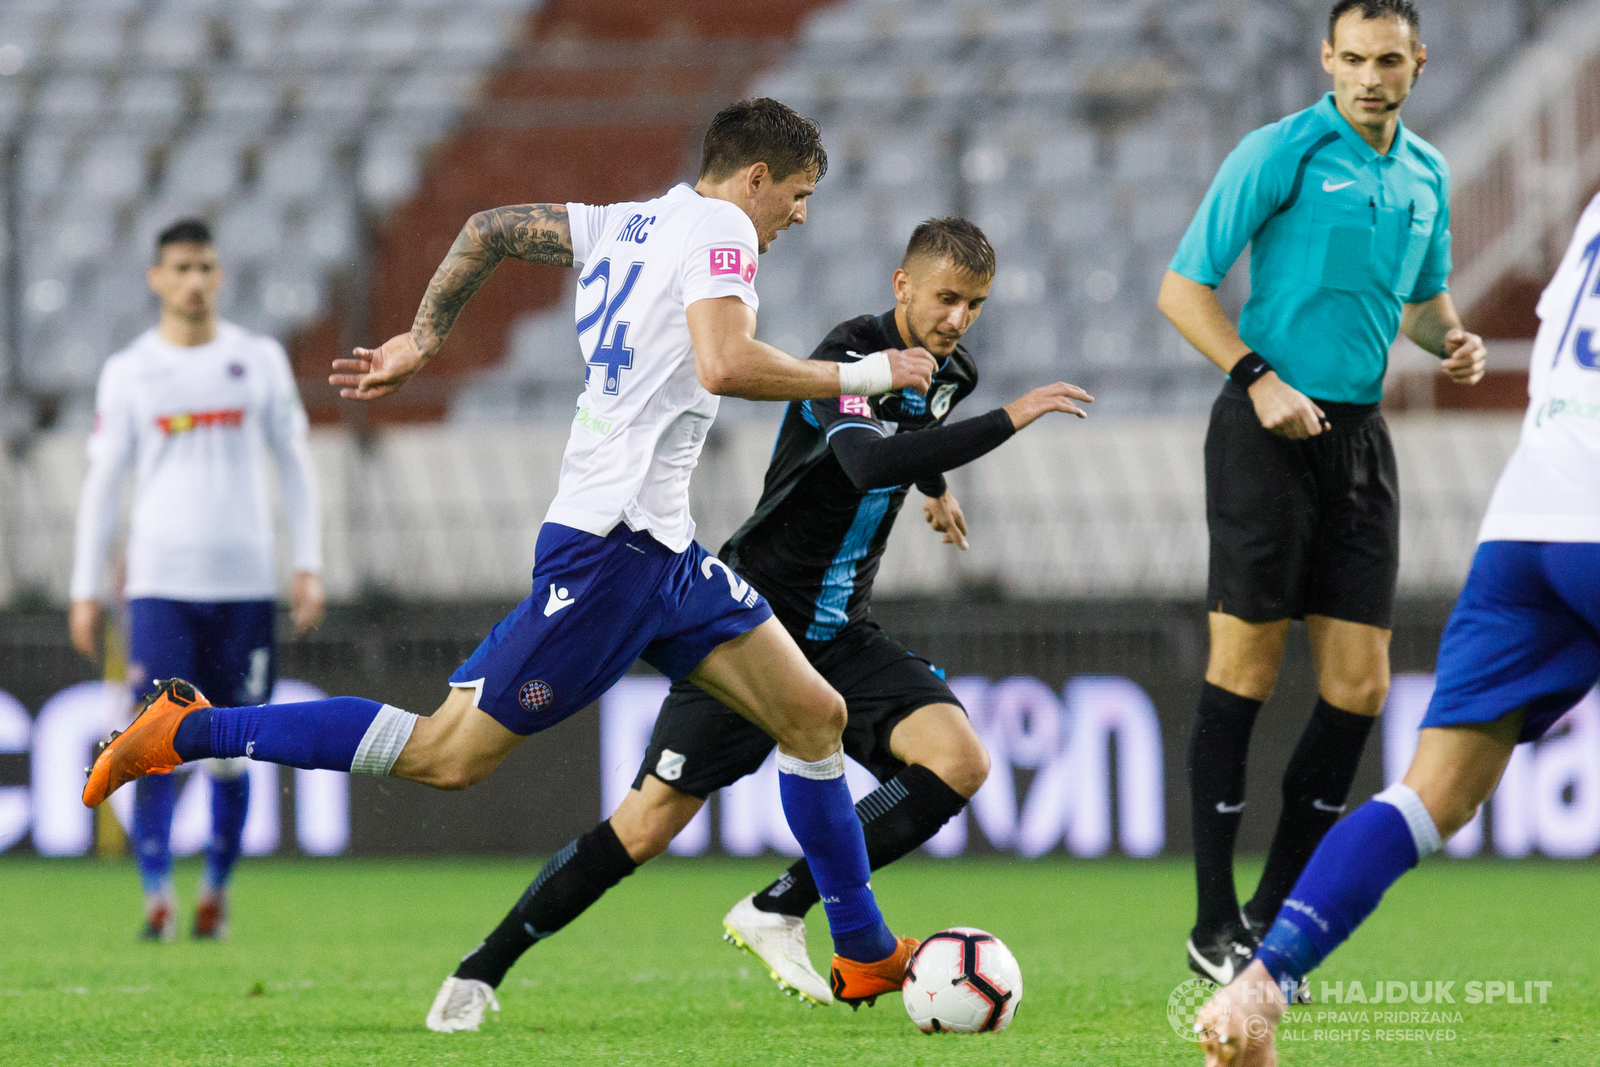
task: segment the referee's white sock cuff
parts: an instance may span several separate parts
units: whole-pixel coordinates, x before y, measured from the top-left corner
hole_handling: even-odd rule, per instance
[[[844,761],[842,747],[830,756],[816,762],[807,762],[780,752],[777,757],[778,772],[813,780],[829,780],[841,777],[844,773]]]
[[[1416,791],[1402,783],[1396,783],[1376,795],[1371,799],[1388,804],[1397,809],[1405,819],[1417,851],[1419,861],[1440,849],[1442,842],[1439,832],[1432,818]]]

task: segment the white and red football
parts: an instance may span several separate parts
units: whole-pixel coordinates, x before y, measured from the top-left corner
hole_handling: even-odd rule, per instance
[[[1011,1023],[1024,990],[1020,969],[1012,953],[998,938],[980,929],[958,927],[941,931],[924,940],[911,959],[902,987],[903,1003],[913,1022],[925,1033],[992,1033],[1004,1030]]]

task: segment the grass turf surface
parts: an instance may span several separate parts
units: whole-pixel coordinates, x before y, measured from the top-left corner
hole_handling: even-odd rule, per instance
[[[1022,964],[1027,992],[1013,1027],[1001,1036],[923,1036],[911,1026],[894,995],[868,1010],[810,1009],[779,995],[755,961],[720,942],[720,917],[730,903],[776,874],[777,861],[658,861],[622,883],[577,923],[526,955],[499,990],[503,1011],[476,1034],[434,1035],[421,1022],[444,974],[499,919],[537,869],[537,862],[245,862],[235,885],[231,942],[147,944],[134,940],[139,891],[130,864],[12,859],[0,862],[10,923],[0,958],[0,1059],[6,1064],[696,1064],[1199,1064],[1199,1056],[1166,1022],[1168,993],[1187,977],[1180,959],[1193,897],[1187,862],[904,862],[877,874],[874,885],[897,930],[918,935],[956,924],[983,926],[1007,940]],[[1371,1017],[1390,1006],[1324,1004],[1291,1013],[1290,1028],[1306,1039],[1284,1043],[1284,1064],[1594,1064],[1600,1061],[1600,869],[1592,865],[1431,861],[1394,888],[1373,918],[1315,975],[1315,982],[1454,980],[1458,1020],[1403,1028],[1453,1031],[1454,1040],[1334,1040],[1320,1030],[1402,1029]],[[1467,981],[1552,981],[1545,1005],[1464,1004]],[[825,969],[828,941],[820,907],[811,916],[812,958]],[[198,867],[188,864],[178,875],[185,929]],[[1316,1021],[1318,1011],[1367,1012],[1368,1021]]]

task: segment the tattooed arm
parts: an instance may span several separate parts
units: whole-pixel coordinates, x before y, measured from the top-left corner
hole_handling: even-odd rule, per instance
[[[474,214],[467,222],[431,280],[409,332],[390,339],[378,349],[355,348],[352,359],[335,359],[329,380],[345,398],[368,400],[388,395],[401,387],[440,349],[462,308],[506,257],[570,267],[574,261],[571,234],[566,204],[530,204],[496,208]]]

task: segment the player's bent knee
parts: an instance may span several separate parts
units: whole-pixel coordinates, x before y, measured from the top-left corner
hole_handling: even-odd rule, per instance
[[[786,715],[782,727],[774,737],[785,750],[803,760],[813,761],[827,758],[837,751],[848,719],[847,709],[843,697],[828,687]]]
[[[954,791],[969,799],[976,794],[986,780],[990,769],[990,758],[982,743],[974,740],[956,744],[936,758],[927,760],[924,764]]]
[[[1332,680],[1320,687],[1322,696],[1327,702],[1340,709],[1358,715],[1377,715],[1381,710],[1386,699],[1389,686],[1389,675],[1385,671],[1381,677],[1370,677]]]

